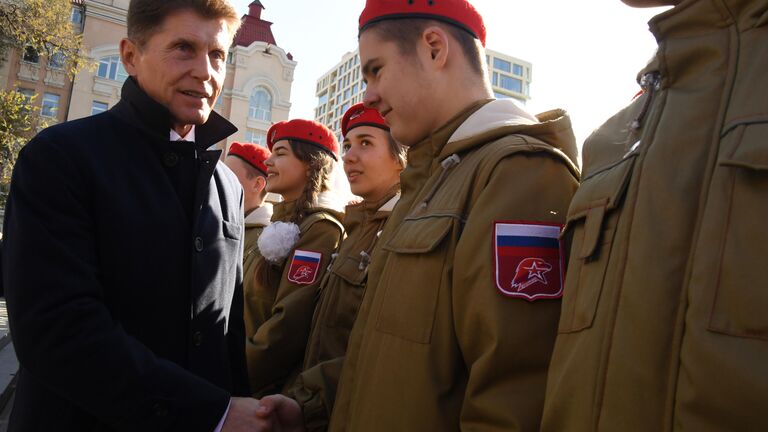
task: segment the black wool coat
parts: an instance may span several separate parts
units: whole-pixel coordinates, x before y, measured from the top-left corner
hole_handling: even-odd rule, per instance
[[[242,275],[242,190],[235,175],[219,161],[220,151],[205,150],[237,130],[214,112],[205,124],[196,126],[196,143],[169,143],[170,112],[147,96],[130,77],[123,86],[122,101],[106,113],[44,129],[22,149],[14,173],[6,212],[3,260],[4,280],[13,343],[21,365],[15,402],[10,422],[10,431],[213,431],[227,407],[230,395],[248,395],[244,350]]]

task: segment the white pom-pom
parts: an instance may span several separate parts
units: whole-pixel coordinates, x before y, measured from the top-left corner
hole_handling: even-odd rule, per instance
[[[293,223],[278,222],[274,222],[264,229],[258,240],[258,247],[261,254],[264,258],[273,263],[277,263],[285,259],[299,239],[300,231],[299,226]]]

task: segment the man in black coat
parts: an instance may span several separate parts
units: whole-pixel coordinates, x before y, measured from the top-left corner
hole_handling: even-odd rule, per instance
[[[21,366],[9,431],[238,431],[256,427],[257,400],[237,397],[249,395],[244,357],[242,273],[243,193],[234,174],[219,161],[220,152],[206,149],[235,132],[234,126],[211,110],[224,82],[227,50],[240,23],[237,14],[227,0],[198,1],[186,0],[132,0],[128,14],[128,38],[121,41],[121,57],[130,76],[123,85],[121,102],[105,113],[42,130],[21,152],[14,172],[6,211],[3,267],[12,337]]]

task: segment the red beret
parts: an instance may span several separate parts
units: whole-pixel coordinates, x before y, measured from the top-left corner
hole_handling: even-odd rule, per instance
[[[486,29],[482,17],[474,7],[466,0],[367,0],[365,8],[359,18],[359,31],[362,32],[368,26],[377,22],[389,19],[403,19],[416,18],[433,19],[457,26],[467,31],[480,41],[485,48],[486,41]]]
[[[339,145],[336,136],[327,127],[320,123],[315,121],[299,119],[284,121],[272,125],[268,132],[268,146],[271,151],[276,142],[283,140],[292,140],[302,142],[313,145],[327,152],[332,155],[334,159],[338,160]]]
[[[363,103],[359,103],[348,109],[344,115],[341,124],[343,137],[346,136],[349,131],[359,126],[370,126],[375,127],[389,131],[389,127],[377,109],[365,107]]]
[[[267,169],[264,162],[270,157],[271,153],[268,149],[258,145],[250,143],[243,143],[233,142],[229,149],[228,156],[235,156],[243,160],[266,175],[267,175]]]

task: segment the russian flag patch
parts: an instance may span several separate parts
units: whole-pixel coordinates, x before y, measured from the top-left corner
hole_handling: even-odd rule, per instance
[[[564,257],[562,244],[559,237],[563,225],[528,222],[495,222],[493,243],[494,257],[494,276],[497,289],[506,296],[524,299],[530,301],[541,299],[554,299],[562,297],[564,282]]]
[[[293,283],[301,285],[308,285],[314,283],[316,280],[322,257],[322,254],[318,252],[302,250],[296,249],[293,256],[288,273],[288,280]]]

